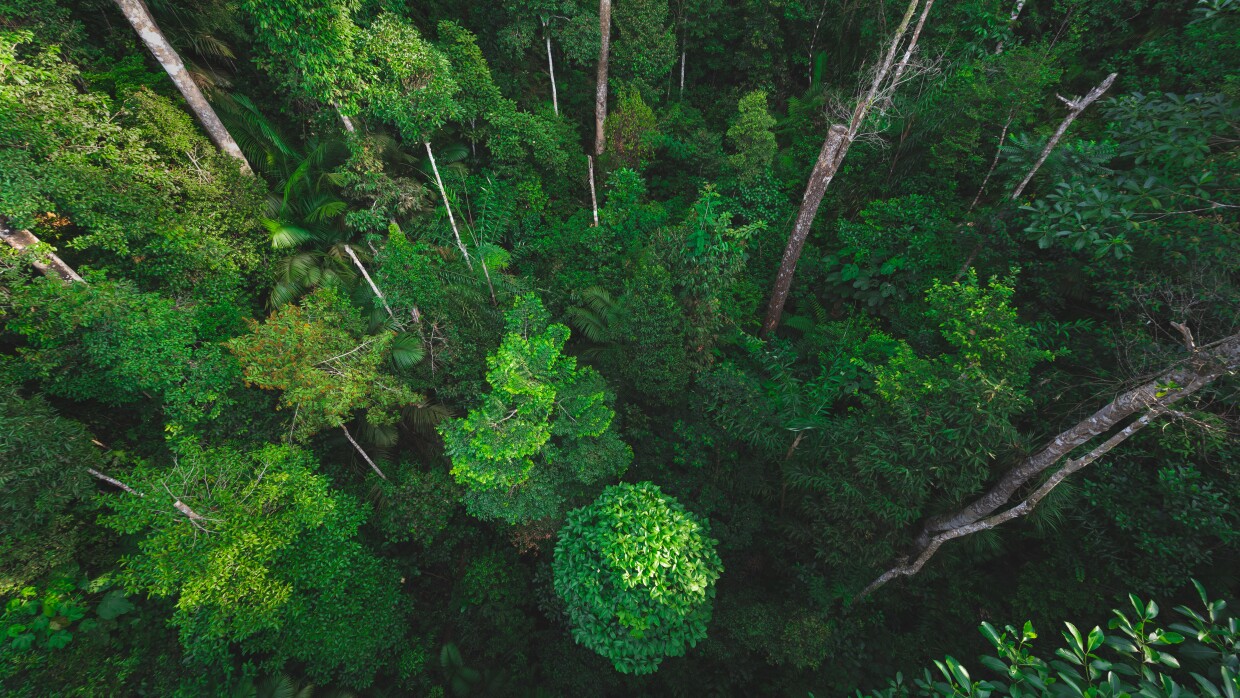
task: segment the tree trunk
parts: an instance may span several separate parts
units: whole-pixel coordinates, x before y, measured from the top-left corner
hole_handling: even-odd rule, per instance
[[[770,335],[778,325],[788,296],[798,260],[808,236],[821,201],[842,160],[848,133],[846,126],[837,123],[831,127],[814,167],[779,268],[761,331],[762,336]]]
[[[611,14],[611,0],[600,0],[600,51],[597,72],[595,122],[595,156],[601,156],[605,147],[605,121],[607,114],[608,72]]]
[[[447,212],[456,243],[464,258],[468,266],[472,271],[472,263],[466,248],[461,240],[457,226],[448,197],[437,167],[429,141],[425,141],[424,143],[439,190]]]
[[[589,179],[591,199],[592,203],[593,221],[594,227],[598,227],[599,223],[598,212],[598,208],[595,185],[594,168],[594,163],[593,156],[587,155],[589,170]]]
[[[1027,514],[1056,486],[1069,476],[1092,463],[1158,417],[1170,411],[1172,405],[1222,377],[1240,369],[1240,332],[1200,349],[1194,345],[1191,333],[1182,325],[1175,326],[1183,333],[1191,355],[1187,361],[1144,384],[1122,394],[1087,418],[1059,434],[1040,450],[1007,472],[979,498],[955,512],[928,520],[919,534],[911,555],[912,561],[901,561],[875,580],[858,596],[857,601],[896,577],[915,575],[945,542],[987,529]],[[1029,496],[1005,511],[998,513],[1020,489],[1044,473],[1074,450],[1117,426],[1126,418],[1142,414],[1082,457],[1070,460]]]
[[[381,291],[373,281],[360,260],[350,246],[346,244],[344,247],[346,252],[354,263],[372,290],[381,302],[391,318],[395,320],[394,314]]]
[[[339,106],[332,104],[333,107],[337,113],[347,133],[355,133],[355,127],[351,119],[340,110]]]
[[[556,81],[554,70],[551,41],[549,29],[549,20],[544,18],[543,23],[545,38],[547,56],[553,101],[553,109],[555,114],[559,116],[558,105],[558,97]]]
[[[205,98],[197,84],[192,79],[179,56],[161,32],[145,4],[142,0],[115,0],[117,5],[137,32],[153,55],[162,65],[211,139],[220,150],[240,161],[243,171],[251,173],[251,168],[243,153]]]
[[[920,0],[910,0],[901,22],[865,96],[859,101],[847,126],[836,124],[830,128],[813,170],[783,256],[769,301],[760,334],[765,337],[778,327],[795,272],[796,266],[824,195],[873,105],[879,101],[884,91],[884,85],[890,76],[895,57]],[[906,51],[906,57],[911,55],[929,7],[929,2]],[[903,63],[894,77],[903,73]]]
[[[1090,105],[1104,94],[1111,86],[1117,77],[1117,73],[1112,73],[1083,97],[1076,100],[1069,100],[1059,97],[1069,107],[1069,112],[1051,137],[1035,163],[1011,195],[1011,201],[1017,201],[1029,183],[1057,145],[1073,121]]]
[[[1018,0],[1010,16],[1008,26],[1010,27],[1018,18],[1025,4],[1026,0]],[[995,55],[1001,54],[1004,46],[1003,42],[999,41],[996,46]]]
[[[46,252],[46,262],[31,259],[31,264],[44,275],[50,277],[54,276],[68,282],[84,282],[81,276],[71,267],[58,257],[55,253]],[[40,242],[33,234],[25,230],[16,231],[9,228],[6,221],[0,218],[0,237],[7,244],[19,252],[24,251]]]
[[[683,98],[685,79],[685,69],[687,57],[687,52],[682,46],[682,54],[680,67],[679,84],[679,92],[680,98],[683,102]]]
[[[341,428],[347,439],[365,461],[382,479],[387,480],[384,474],[369,456],[362,448],[347,429],[342,423]]]

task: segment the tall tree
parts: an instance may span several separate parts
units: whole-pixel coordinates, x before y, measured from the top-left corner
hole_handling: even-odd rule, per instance
[[[243,171],[250,172],[250,165],[239,147],[186,69],[180,57],[165,37],[142,0],[115,0],[117,5],[151,52],[168,74],[211,139],[220,150],[240,161]]]
[[[605,123],[607,115],[608,80],[608,68],[610,44],[611,22],[611,0],[600,0],[599,18],[600,26],[600,45],[596,84],[595,113],[595,139],[594,156],[601,156],[605,148]]]
[[[869,89],[856,104],[848,124],[832,124],[812,171],[801,205],[781,261],[769,300],[761,331],[764,336],[778,328],[795,273],[796,266],[825,193],[872,109],[890,100],[910,60],[933,0],[927,0],[920,19],[907,45],[905,53],[899,64],[895,66],[895,59],[920,0],[910,0],[885,56],[876,69]]]

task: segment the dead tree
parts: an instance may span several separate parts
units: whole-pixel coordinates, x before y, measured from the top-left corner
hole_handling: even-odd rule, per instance
[[[59,278],[63,281],[77,283],[85,283],[80,275],[53,252],[47,251],[42,253],[43,260],[35,258],[30,260],[32,265],[45,276]],[[20,253],[37,246],[40,242],[36,236],[26,230],[11,230],[4,219],[0,217],[0,239]]]
[[[761,331],[764,337],[778,328],[795,272],[796,266],[825,193],[843,161],[852,142],[856,140],[867,117],[874,107],[890,100],[909,62],[933,0],[927,0],[920,19],[909,41],[902,60],[896,66],[895,59],[920,0],[910,0],[902,19],[882,60],[875,70],[870,87],[857,102],[847,124],[836,124],[831,126],[810,176],[797,217],[784,252],[769,300]]]
[[[1059,484],[1072,474],[1086,467],[1159,417],[1170,412],[1173,405],[1220,378],[1240,371],[1240,332],[1206,346],[1198,347],[1187,327],[1172,323],[1183,334],[1190,356],[1180,364],[1149,381],[1120,395],[1088,417],[1057,435],[1047,444],[1006,473],[980,497],[955,512],[931,518],[923,525],[911,552],[869,584],[853,601],[861,600],[892,580],[917,574],[944,543],[979,531],[991,529],[1003,523],[1028,514]],[[1109,438],[1077,458],[1070,459],[1016,504],[1008,506],[1013,497],[1078,448],[1109,432]]]
[[[1100,84],[1092,89],[1083,97],[1073,100],[1069,100],[1058,95],[1056,96],[1068,106],[1069,112],[1049,140],[1037,160],[1010,196],[1013,201],[1017,201],[1029,183],[1062,138],[1073,121],[1089,106],[1103,95],[1111,86],[1117,77],[1118,73],[1111,73]]]

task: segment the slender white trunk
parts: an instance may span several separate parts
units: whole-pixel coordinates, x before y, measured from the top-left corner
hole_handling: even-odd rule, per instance
[[[589,170],[589,180],[593,214],[594,228],[599,226],[598,208],[595,185],[594,166],[593,156],[587,155]]]
[[[1033,177],[1057,145],[1073,121],[1090,105],[1102,96],[1110,87],[1117,77],[1117,73],[1112,73],[1083,97],[1076,100],[1067,100],[1059,97],[1069,107],[1069,112],[1051,137],[1037,160],[1011,195],[1012,202],[1018,200]]]
[[[1018,18],[1022,10],[1026,0],[1018,0],[1010,16],[1008,26],[1010,27]],[[1004,46],[1003,41],[998,41],[995,52],[996,55],[1001,54]]]
[[[387,480],[384,474],[375,463],[357,442],[345,426],[341,424],[341,428],[348,440],[365,461],[382,479]]]
[[[462,242],[449,200],[434,158],[431,146],[428,140],[424,143],[439,190],[447,212],[456,243],[464,258],[468,266],[472,271],[472,263],[466,248]]]
[[[168,74],[211,139],[220,150],[240,161],[244,172],[251,173],[251,168],[243,153],[189,74],[179,56],[164,36],[142,0],[114,0],[151,52]]]
[[[338,105],[333,104],[333,107],[337,113],[342,122],[343,126],[348,133],[355,133],[355,127],[350,118],[341,111]]]
[[[680,67],[679,84],[679,91],[681,100],[683,100],[684,87],[685,83],[685,69],[687,57],[687,51],[682,48],[682,54]]]
[[[554,113],[559,116],[558,103],[558,97],[552,52],[551,41],[549,29],[549,20],[544,19],[543,23],[550,79]]]
[[[395,320],[394,314],[381,291],[371,278],[360,260],[350,246],[346,244],[344,247],[346,252],[354,263],[372,290],[381,302],[391,318]]]

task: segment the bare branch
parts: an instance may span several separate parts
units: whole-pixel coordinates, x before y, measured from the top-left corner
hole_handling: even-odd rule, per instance
[[[348,440],[362,457],[369,465],[382,479],[387,480],[386,476],[352,436],[347,427],[342,424],[341,428]]]
[[[41,254],[46,261],[40,261],[36,254],[29,262],[46,277],[57,277],[66,282],[84,283],[82,277],[72,268],[51,251],[47,251]],[[0,239],[19,252],[23,252],[40,244],[38,238],[27,230],[13,230],[9,228],[5,219],[0,216]]]
[[[1092,89],[1082,98],[1075,100],[1067,100],[1056,95],[1069,106],[1069,112],[1051,137],[1037,160],[1011,195],[1011,200],[1017,201],[1031,180],[1057,145],[1073,121],[1089,106],[1098,99],[1111,87],[1118,75],[1117,73],[1111,73],[1097,86]]]

